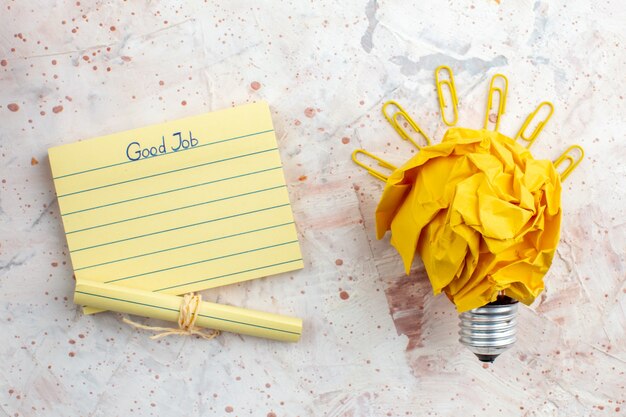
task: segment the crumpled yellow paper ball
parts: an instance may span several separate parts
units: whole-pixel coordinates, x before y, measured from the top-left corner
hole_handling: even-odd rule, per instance
[[[561,216],[560,200],[561,188],[560,178],[551,161],[534,159],[528,150],[503,134],[485,129],[449,128],[440,144],[423,147],[420,152],[390,175],[376,211],[377,238],[382,238],[387,230],[391,230],[391,244],[398,250],[408,274],[416,251],[421,256],[435,294],[444,291],[461,312],[482,306],[495,300],[500,292],[529,305],[544,288],[543,277],[551,264],[559,239]]]

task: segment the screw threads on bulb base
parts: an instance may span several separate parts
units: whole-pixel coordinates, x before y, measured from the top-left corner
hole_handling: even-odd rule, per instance
[[[500,296],[498,300],[481,307],[460,314],[460,342],[467,347],[483,362],[492,362],[502,353],[510,348],[516,341],[516,333],[518,302],[506,296]]]

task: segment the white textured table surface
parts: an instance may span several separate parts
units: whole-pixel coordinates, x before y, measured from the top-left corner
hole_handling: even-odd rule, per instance
[[[1,1],[0,9],[0,416],[171,416],[176,415],[279,416],[482,416],[489,415],[571,416],[626,415],[626,317],[625,126],[626,9],[622,2],[542,1],[407,2],[403,1],[284,2],[46,1]],[[205,299],[304,317],[306,327],[300,344],[283,344],[225,333],[214,341],[171,337],[158,342],[122,324],[115,313],[84,317],[72,303],[72,272],[45,151],[55,145],[257,100],[270,102],[305,259],[305,270],[205,292]],[[521,307],[518,344],[491,365],[483,365],[457,342],[457,315],[446,297],[433,297],[419,261],[410,277],[404,275],[397,255],[387,242],[374,240],[373,212],[383,186],[349,162],[350,152],[361,146],[401,163],[412,151],[381,118],[380,105],[387,99],[399,99],[438,141],[443,133],[433,82],[433,69],[442,63],[454,68],[461,102],[461,125],[479,126],[482,122],[489,76],[501,71],[510,77],[509,103],[501,130],[513,135],[527,114],[543,99],[553,100],[557,111],[533,151],[537,157],[554,158],[569,144],[580,143],[588,153],[583,165],[564,183],[562,240],[542,295],[531,308]]]

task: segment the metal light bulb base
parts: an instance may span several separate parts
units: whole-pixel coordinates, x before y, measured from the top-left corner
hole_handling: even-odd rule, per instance
[[[499,296],[497,300],[484,306],[460,314],[460,342],[471,350],[477,356],[480,361],[492,363],[502,353],[512,347],[516,340],[516,334],[518,302],[506,296]]]

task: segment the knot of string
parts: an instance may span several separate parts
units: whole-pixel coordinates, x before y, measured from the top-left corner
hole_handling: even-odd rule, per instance
[[[221,333],[217,330],[204,331],[194,326],[199,314],[199,308],[201,304],[201,294],[186,294],[182,297],[178,319],[178,328],[163,327],[155,326],[150,326],[139,323],[127,318],[123,318],[123,322],[136,328],[147,330],[161,332],[150,337],[152,339],[157,339],[171,335],[195,335],[207,340],[211,340]]]

